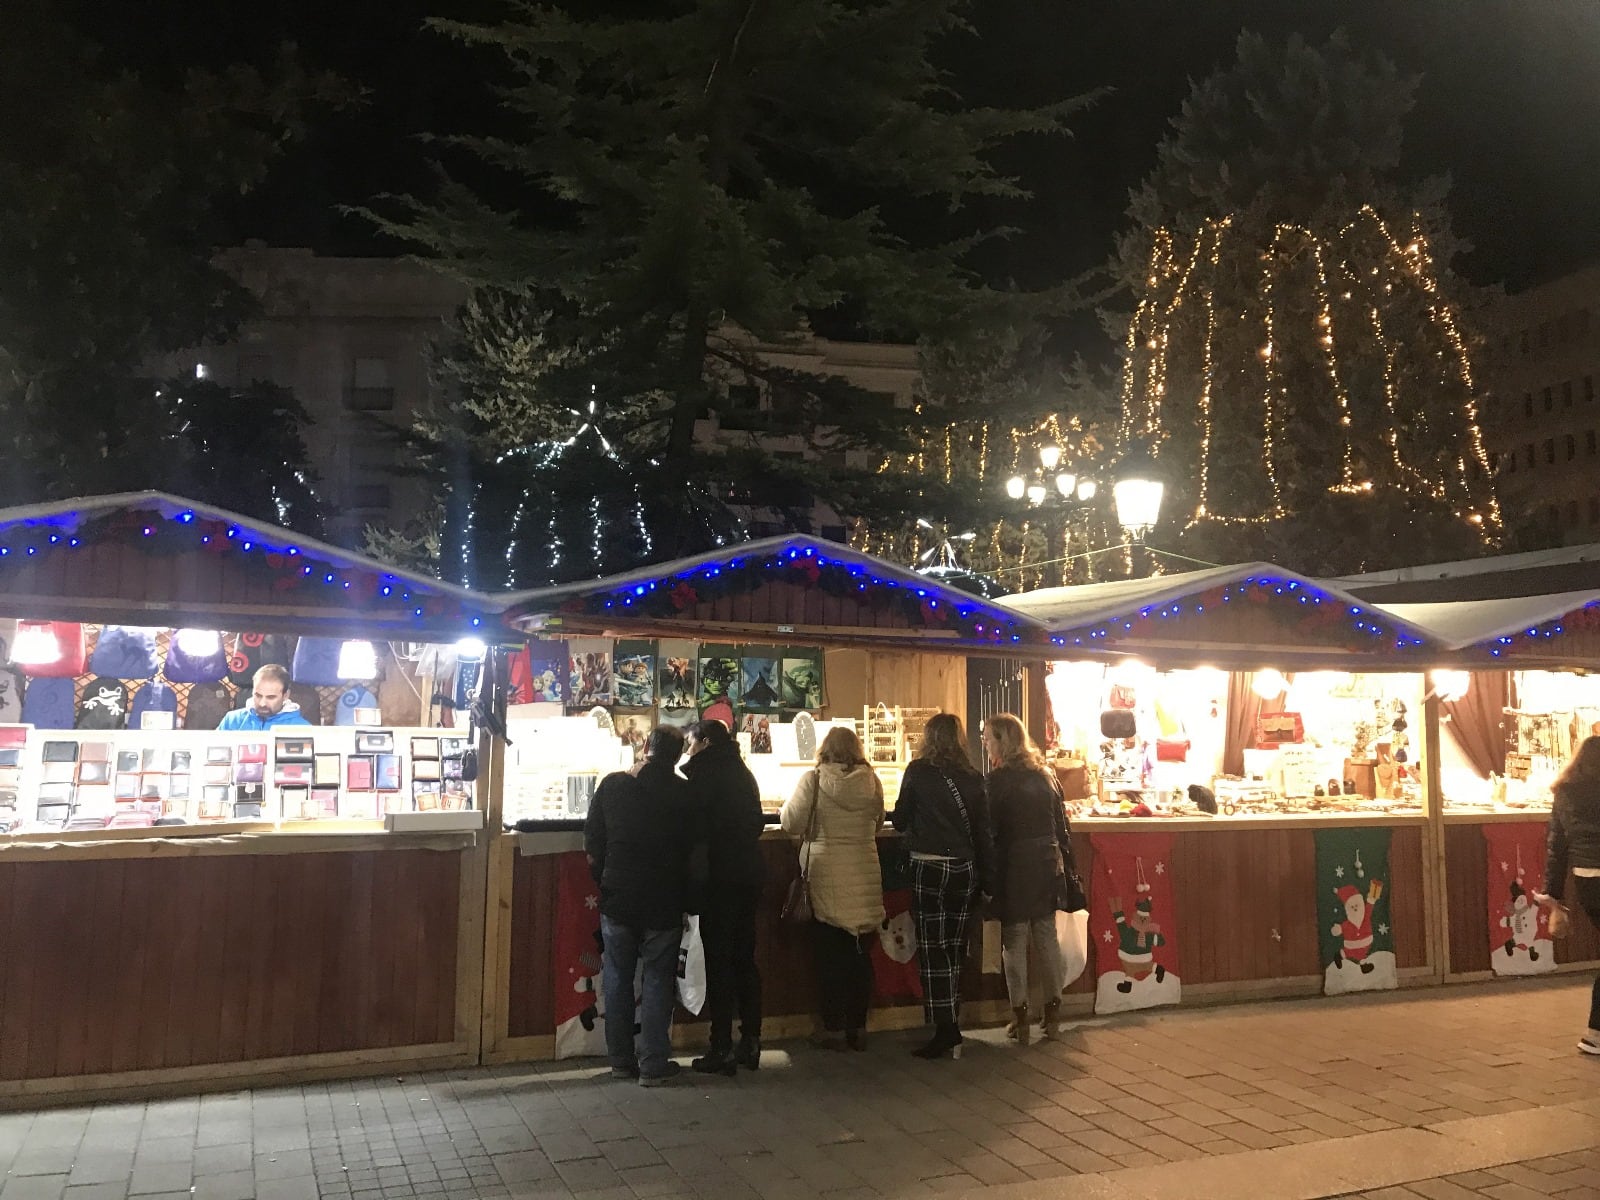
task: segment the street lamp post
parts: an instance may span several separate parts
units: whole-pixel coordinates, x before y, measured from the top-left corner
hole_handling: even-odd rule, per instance
[[[1165,483],[1160,469],[1147,449],[1141,446],[1131,448],[1121,457],[1114,470],[1113,497],[1118,526],[1123,530],[1130,552],[1130,557],[1136,559],[1135,573],[1141,575],[1146,572],[1140,568],[1148,558],[1148,555],[1131,556],[1131,547],[1142,547],[1159,520],[1161,504],[1164,497]]]
[[[1005,484],[1007,496],[1014,501],[1025,501],[1028,509],[1037,512],[1047,523],[1047,546],[1056,541],[1048,532],[1058,520],[1064,533],[1070,534],[1070,526],[1073,521],[1087,518],[1094,508],[1099,486],[1094,479],[1063,464],[1064,452],[1060,446],[1048,444],[1039,448],[1039,467],[1028,475],[1015,474]],[[1069,574],[1068,564],[1063,562],[1056,564],[1060,582],[1066,582]],[[1070,535],[1061,538],[1064,558]]]

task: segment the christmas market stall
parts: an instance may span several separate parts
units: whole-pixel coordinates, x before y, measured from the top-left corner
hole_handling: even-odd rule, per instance
[[[1191,1000],[1388,988],[1440,979],[1442,964],[1431,900],[1437,877],[1437,756],[1430,718],[1440,702],[1428,676],[1437,640],[1423,628],[1310,579],[1264,564],[1247,565],[1033,592],[1001,601],[1050,627],[1049,660],[1039,665],[1040,718],[1033,730],[1056,768],[1078,834],[1091,850],[1080,862],[1089,894],[1093,977],[1077,986],[1099,1013]]]
[[[1592,969],[1600,955],[1600,932],[1575,908],[1572,936],[1555,942],[1531,894],[1543,886],[1546,829],[1555,782],[1584,738],[1600,734],[1600,655],[1600,589],[1558,594],[1384,605],[1385,612],[1429,629],[1450,652],[1453,669],[1434,672],[1440,699],[1444,927],[1449,979],[1470,979]]]
[[[0,511],[0,1104],[474,1063],[478,1060],[484,875],[480,751],[496,756],[465,715],[499,612],[471,594],[233,514],[153,492]]]
[[[503,804],[491,850],[484,1041],[486,1061],[598,1053],[603,1046],[596,911],[579,831],[596,785],[606,772],[631,765],[651,728],[719,717],[734,730],[772,822],[835,724],[858,731],[893,808],[901,775],[929,715],[967,710],[969,659],[1002,662],[1039,649],[1044,633],[1031,619],[907,569],[823,540],[792,536],[767,539],[606,579],[513,596],[506,618],[531,636],[527,649],[512,662]],[[808,943],[781,929],[777,912],[797,870],[795,845],[774,828],[766,836],[768,875],[759,939],[771,1039],[812,1029],[815,994]],[[874,1025],[922,1023],[906,886],[890,869],[886,881],[886,918],[873,951],[877,980]],[[996,1015],[1003,1006],[997,977],[980,977],[973,963],[970,995],[986,988]],[[680,1027],[695,1019],[680,1011]]]

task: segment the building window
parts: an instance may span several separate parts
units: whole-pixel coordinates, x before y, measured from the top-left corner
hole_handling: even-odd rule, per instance
[[[1567,461],[1573,461],[1576,457],[1577,451],[1575,435],[1567,434],[1564,440]]]
[[[1594,456],[1597,452],[1597,437],[1596,430],[1592,429],[1586,431],[1585,436],[1585,451],[1587,455]]]
[[[1562,404],[1563,408],[1568,408],[1572,406],[1573,402],[1573,386],[1571,381],[1564,381],[1562,385]]]
[[[351,386],[344,391],[346,408],[357,411],[389,411],[395,409],[395,392],[390,379],[389,360],[381,358],[355,358]]]
[[[1534,417],[1534,398],[1532,392],[1527,392],[1524,398],[1524,411],[1526,419]]]
[[[1488,457],[1489,461],[1489,468],[1491,473],[1498,471],[1500,464],[1500,455],[1496,452],[1490,452]]]
[[[1528,469],[1532,469],[1536,464],[1535,447],[1531,442],[1525,445],[1525,464]]]
[[[1593,402],[1595,398],[1595,391],[1593,375],[1586,375],[1583,379],[1583,398],[1585,402]]]
[[[1505,474],[1511,474],[1516,473],[1518,466],[1518,459],[1514,452],[1505,457]]]
[[[1551,387],[1544,387],[1542,391],[1543,406],[1545,412],[1552,412],[1554,407],[1553,390]]]
[[[1519,351],[1525,357],[1529,351],[1529,334],[1527,330],[1522,330],[1519,334]]]
[[[1569,527],[1576,526],[1580,523],[1580,507],[1577,501],[1575,500],[1569,502],[1567,506],[1567,520],[1566,522]]]
[[[1588,502],[1588,521],[1590,525],[1600,524],[1600,496],[1592,496]]]
[[[1547,465],[1553,465],[1556,461],[1556,452],[1554,439],[1546,439],[1543,444],[1544,460]]]

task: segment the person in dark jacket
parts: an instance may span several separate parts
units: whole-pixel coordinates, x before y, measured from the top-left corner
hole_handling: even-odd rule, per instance
[[[1070,836],[1062,799],[1049,768],[1016,716],[1000,713],[986,721],[983,741],[992,768],[986,784],[994,830],[996,861],[994,906],[1002,927],[1002,955],[1008,992],[1015,1019],[1013,1028],[1018,1044],[1026,1046],[1029,1040],[1028,993],[1028,957],[1030,942],[1041,969],[1044,998],[1042,1026],[1045,1037],[1055,1037],[1065,974],[1055,927],[1060,881],[1071,858]]]
[[[943,712],[928,720],[918,755],[905,771],[891,818],[910,857],[913,891],[912,909],[916,926],[925,1011],[934,1030],[932,1039],[911,1053],[929,1059],[959,1055],[963,1040],[960,1028],[960,978],[966,959],[974,901],[979,892],[992,892],[993,845],[985,783],[968,755],[963,727],[957,716]]]
[[[1545,891],[1536,898],[1544,906],[1559,905],[1563,899],[1569,866],[1574,876],[1578,902],[1593,923],[1600,927],[1600,735],[1584,739],[1570,765],[1555,785],[1551,816],[1548,825]],[[1577,1046],[1582,1053],[1600,1056],[1600,975],[1593,984],[1588,1027]]]
[[[692,843],[688,786],[675,770],[684,745],[680,731],[660,726],[649,737],[644,761],[632,770],[608,774],[594,794],[585,825],[585,847],[592,874],[599,886],[603,951],[602,968],[607,1048],[614,1078],[637,1078],[644,1087],[664,1083],[678,1073],[680,1067],[670,1060],[670,1030]],[[639,1007],[640,1049],[635,1057],[635,970],[643,962],[642,1002]]]
[[[759,843],[765,823],[758,784],[743,761],[729,727],[717,720],[702,720],[690,728],[687,743],[688,761],[685,766],[699,836],[705,847],[706,887],[699,911],[707,974],[710,1039],[709,1053],[692,1061],[696,1072],[733,1075],[741,1065],[755,1071],[759,1066],[762,1007],[761,980],[756,961],[756,920],[765,874]],[[740,1017],[741,1037],[736,1049],[731,1034],[735,1009]]]

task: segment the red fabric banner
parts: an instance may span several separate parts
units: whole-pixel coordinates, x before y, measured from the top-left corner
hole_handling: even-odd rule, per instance
[[[912,895],[908,889],[884,892],[885,917],[869,947],[873,970],[873,999],[884,1004],[921,1000],[923,995],[919,970],[919,950],[913,917],[910,910]]]
[[[1092,835],[1093,863],[1090,879],[1090,938],[1097,977],[1095,1010],[1099,1013],[1112,1013],[1180,1002],[1181,984],[1178,973],[1177,930],[1171,869],[1172,835],[1163,833],[1097,834]]]
[[[1534,903],[1532,893],[1542,887],[1546,829],[1544,823],[1489,823],[1482,827],[1487,847],[1487,908],[1491,966],[1497,975],[1524,976],[1554,971],[1556,963],[1545,912]]]
[[[605,1053],[600,996],[601,952],[599,898],[584,852],[571,852],[560,856],[552,947],[556,1058]]]

